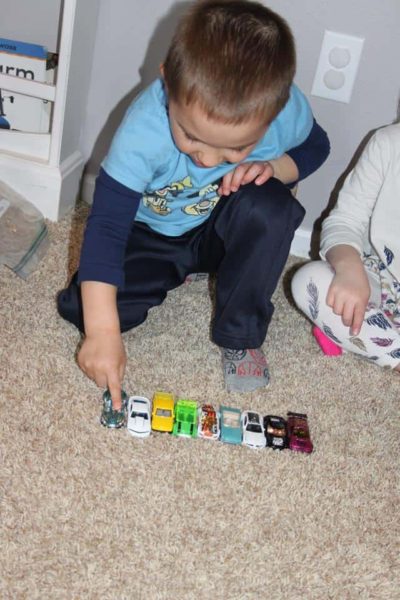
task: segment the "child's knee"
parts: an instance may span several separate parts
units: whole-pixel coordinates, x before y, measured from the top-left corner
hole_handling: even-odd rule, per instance
[[[326,263],[322,261],[314,261],[306,264],[299,269],[295,274],[291,283],[291,288],[293,297],[298,307],[304,312],[309,313],[310,303],[316,305],[325,304],[328,290],[333,277],[333,273],[330,266]]]
[[[247,216],[258,224],[265,223],[269,229],[297,229],[304,217],[305,210],[292,194],[289,188],[276,179],[272,178],[265,183],[259,186],[251,184],[242,187],[241,191],[243,196],[242,200],[246,202],[247,210]]]

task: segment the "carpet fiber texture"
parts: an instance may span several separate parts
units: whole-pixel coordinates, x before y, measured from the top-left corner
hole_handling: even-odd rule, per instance
[[[101,391],[81,373],[74,358],[80,334],[57,315],[55,298],[77,264],[86,209],[80,206],[72,216],[49,226],[52,246],[31,279],[24,282],[3,266],[0,270],[1,303],[0,308],[0,409],[1,494],[0,513],[0,597],[6,599],[119,599],[179,600],[183,599],[248,600],[272,598],[295,600],[399,599],[399,413],[400,377],[348,355],[337,358],[324,357],[314,341],[308,321],[292,306],[287,284],[300,259],[290,259],[274,298],[276,310],[264,347],[271,370],[271,383],[268,389],[247,394],[227,394],[223,387],[220,351],[210,340],[209,329],[212,310],[208,281],[196,281],[171,292],[162,306],[151,311],[145,324],[123,336],[129,358],[124,386],[128,393],[151,397],[156,390],[172,391],[177,396],[285,416],[288,410],[308,413],[315,450],[312,455],[266,450],[259,451],[199,439],[189,440],[158,433],[145,440],[133,440],[125,430],[113,431],[100,427]]]

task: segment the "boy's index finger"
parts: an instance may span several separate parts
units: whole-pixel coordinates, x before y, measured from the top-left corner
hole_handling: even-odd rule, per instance
[[[120,410],[122,406],[122,398],[121,385],[119,379],[110,378],[108,381],[108,387],[112,400],[113,410]]]

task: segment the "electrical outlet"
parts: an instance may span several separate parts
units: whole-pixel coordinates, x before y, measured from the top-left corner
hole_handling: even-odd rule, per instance
[[[363,38],[347,35],[326,30],[325,33],[318,63],[311,92],[312,95],[330,99],[341,102],[349,103],[359,63],[364,42]]]

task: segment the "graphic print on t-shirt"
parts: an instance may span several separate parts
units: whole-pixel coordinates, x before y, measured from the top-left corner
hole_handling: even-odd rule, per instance
[[[168,216],[172,210],[178,208],[186,215],[191,216],[208,215],[216,205],[220,198],[217,191],[219,186],[218,182],[213,183],[194,191],[190,176],[186,176],[184,179],[172,183],[168,186],[150,193],[146,192],[143,196],[143,205],[148,209],[159,216]]]

